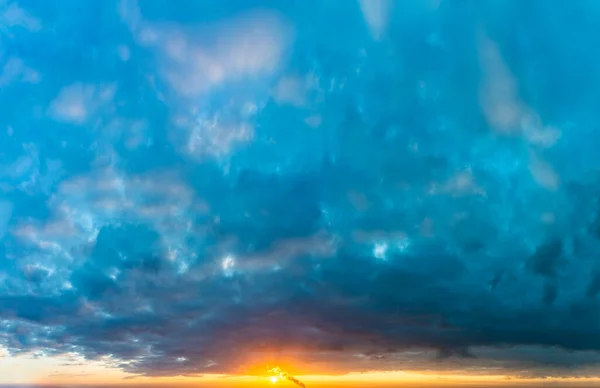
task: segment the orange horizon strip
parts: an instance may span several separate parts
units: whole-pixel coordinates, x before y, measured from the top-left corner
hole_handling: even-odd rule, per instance
[[[299,375],[298,378],[307,384],[316,383],[336,384],[341,383],[377,383],[381,384],[392,383],[456,384],[461,383],[485,383],[510,386],[515,385],[533,384],[543,382],[586,383],[595,383],[600,382],[600,378],[536,378],[526,379],[503,375],[478,376],[453,374],[437,374],[433,373],[425,374],[409,373],[408,372],[377,372],[351,373],[344,375]],[[117,385],[148,384],[148,385],[202,383],[221,383],[225,385],[232,383],[241,383],[250,385],[270,383],[270,376],[224,375],[206,375],[194,377],[137,377],[124,380],[123,378],[105,380],[100,376],[77,376],[59,381],[51,378],[38,380],[41,384],[69,384],[77,383],[82,385],[107,384]]]

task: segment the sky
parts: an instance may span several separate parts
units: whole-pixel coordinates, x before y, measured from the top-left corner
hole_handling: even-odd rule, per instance
[[[141,386],[188,384],[212,386],[269,386],[270,368],[281,367],[281,385],[319,386],[421,386],[425,384],[574,386],[575,382],[593,384],[600,375],[600,115],[599,2],[592,0],[565,2],[557,0],[52,0],[0,0],[0,384],[83,386],[94,384]]]

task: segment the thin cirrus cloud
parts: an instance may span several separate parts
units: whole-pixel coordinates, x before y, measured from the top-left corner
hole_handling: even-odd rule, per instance
[[[56,2],[60,15],[42,5],[1,3],[2,28],[0,134],[0,347],[12,357],[75,355],[127,371],[150,376],[243,373],[267,361],[292,360],[305,372],[342,373],[383,370],[528,377],[597,375],[600,342],[598,299],[600,288],[597,154],[593,140],[598,117],[595,108],[580,103],[596,94],[594,73],[583,83],[576,74],[599,60],[589,49],[562,41],[540,53],[546,60],[533,57],[525,44],[559,28],[575,41],[588,40],[590,25],[582,9],[578,27],[563,21],[553,5],[538,6],[533,23],[519,1],[485,1],[470,10],[444,1],[433,7],[392,2],[310,2],[302,7],[270,1],[241,2],[218,8],[190,1],[156,2],[83,2],[75,16],[67,2]],[[509,20],[515,32],[499,33]],[[578,61],[560,61],[566,51]],[[561,93],[547,93],[548,83]]]

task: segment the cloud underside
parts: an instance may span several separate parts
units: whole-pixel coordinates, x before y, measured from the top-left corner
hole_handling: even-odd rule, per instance
[[[89,359],[106,360],[129,372],[155,376],[242,373],[264,363],[295,362],[305,372],[341,373],[375,370],[443,371],[487,375],[544,376],[595,376],[600,362],[600,277],[599,158],[594,146],[595,110],[560,99],[560,93],[540,97],[531,90],[546,90],[542,78],[566,77],[564,94],[591,97],[594,87],[576,83],[574,64],[503,54],[523,39],[498,33],[498,21],[515,11],[518,1],[479,6],[475,21],[461,9],[431,1],[402,9],[385,0],[313,4],[312,13],[295,9],[199,9],[195,2],[182,2],[181,9],[124,2],[104,2],[105,13],[89,5],[81,6],[78,25],[66,23],[52,13],[0,2],[2,48],[21,45],[30,49],[0,52],[0,96],[8,107],[0,119],[0,178],[0,346],[13,354],[55,355],[74,352]],[[556,58],[567,52],[582,62],[598,61],[586,50],[558,45],[541,54]],[[112,32],[92,46],[79,36],[95,39],[90,25]],[[550,6],[537,27],[544,31],[557,20]],[[341,32],[331,27],[332,17],[347,27]],[[524,25],[521,33],[533,38],[539,33]],[[571,35],[584,35],[585,20]],[[440,21],[460,20],[461,29]],[[575,116],[590,121],[572,124]]]

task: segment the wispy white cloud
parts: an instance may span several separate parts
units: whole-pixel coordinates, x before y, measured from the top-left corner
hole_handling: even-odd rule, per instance
[[[292,28],[284,18],[275,12],[255,11],[240,14],[225,20],[188,27],[178,25],[154,23],[144,20],[136,1],[122,1],[120,9],[121,16],[129,27],[138,44],[155,53],[157,72],[168,87],[164,97],[179,107],[171,116],[173,126],[169,137],[181,153],[195,160],[226,157],[237,146],[254,140],[254,117],[267,98],[272,81],[276,78],[284,62],[293,38]],[[214,107],[212,101],[215,94],[231,97]]]
[[[482,78],[480,88],[480,103],[486,120],[491,129],[500,135],[521,137],[532,148],[529,160],[529,169],[535,182],[548,190],[556,190],[560,180],[550,162],[544,160],[540,153],[543,149],[553,147],[562,135],[559,129],[551,126],[545,126],[538,114],[522,100],[518,87],[518,82],[503,59],[500,49],[497,44],[482,33],[479,38],[479,48],[480,62],[482,69]]]
[[[115,93],[115,89],[114,85],[102,86],[79,83],[76,83],[71,85],[64,87],[50,104],[48,110],[49,116],[58,121],[76,124],[84,124],[92,114],[99,108],[113,99]]]
[[[387,29],[393,4],[393,0],[359,0],[359,4],[365,21],[372,37],[377,40],[382,38]]]
[[[560,131],[556,128],[544,125],[538,114],[522,100],[518,88],[518,82],[503,59],[498,44],[482,34],[479,41],[479,52],[482,69],[482,79],[480,89],[480,102],[486,119],[491,128],[501,134],[521,135],[531,145],[545,148],[553,146],[560,138]]]
[[[228,82],[234,82],[254,77],[269,76],[279,68],[289,45],[291,36],[291,29],[280,16],[274,13],[262,12],[256,12],[242,15],[213,24],[190,29],[168,25],[161,25],[145,22],[138,16],[135,23],[130,23],[134,36],[141,45],[156,50],[163,77],[168,81],[174,91],[184,96],[196,96]],[[130,11],[137,16],[137,11]]]
[[[290,105],[298,108],[306,106],[309,102],[309,95],[312,90],[317,89],[316,81],[313,76],[302,77],[293,75],[287,75],[280,78],[274,88],[272,94],[276,102],[283,105]]]
[[[532,153],[530,159],[529,168],[533,178],[539,185],[549,190],[555,191],[559,188],[560,182],[560,178],[554,169],[551,164],[545,161],[538,156]]]
[[[184,119],[175,120],[175,131],[173,139],[176,143],[179,143],[182,150],[188,155],[196,159],[204,159],[207,157],[219,157],[228,155],[234,146],[251,141],[254,136],[254,130],[253,126],[249,121],[241,119],[237,117],[233,120],[216,113],[212,117],[204,118],[200,116],[196,118],[191,122]],[[184,136],[180,140],[174,137],[178,135]]]
[[[10,57],[4,64],[0,72],[0,87],[4,87],[14,82],[37,83],[41,80],[41,76],[38,72],[27,66],[24,63],[20,58],[14,57]]]

